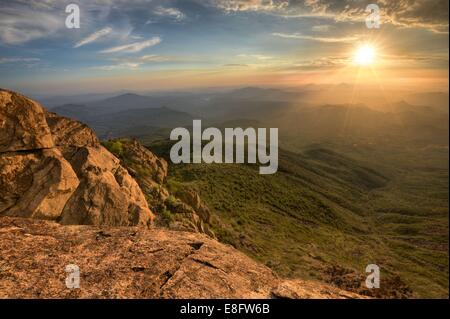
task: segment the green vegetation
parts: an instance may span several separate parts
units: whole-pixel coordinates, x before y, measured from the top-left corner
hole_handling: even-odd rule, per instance
[[[327,280],[327,269],[336,265],[353,270],[358,274],[364,275],[366,264],[375,263],[379,265],[385,278],[396,278],[397,274],[413,291],[416,297],[447,297],[448,291],[448,171],[443,165],[440,154],[420,162],[417,153],[389,154],[344,150],[351,158],[320,146],[316,145],[297,152],[280,151],[280,166],[277,174],[266,176],[258,174],[257,166],[247,165],[209,164],[170,165],[168,186],[172,187],[189,187],[195,189],[215,214],[213,229],[221,241],[230,244],[267,265],[283,276]],[[167,148],[160,141],[153,150],[158,150],[160,155],[167,155]],[[400,165],[396,156],[408,158],[412,162],[404,161]],[[344,151],[343,146],[333,145],[334,149],[340,148]]]
[[[340,278],[330,278],[331,269],[344,269],[341,273],[352,273],[364,277],[366,264],[375,263],[381,267],[385,285],[392,284],[399,294],[411,288],[415,297],[448,297],[448,113],[431,112],[427,109],[405,105],[397,106],[397,113],[384,113],[362,107],[328,106],[313,108],[292,106],[281,110],[279,103],[261,110],[262,104],[256,103],[239,114],[237,107],[242,108],[246,103],[237,105],[230,113],[235,120],[212,125],[216,127],[280,127],[280,163],[278,173],[270,176],[259,176],[257,166],[229,164],[213,165],[194,164],[184,165],[170,165],[167,187],[173,194],[185,187],[195,190],[213,213],[212,228],[221,241],[228,243],[267,265],[283,276],[317,279],[339,284]],[[160,139],[163,134],[139,134],[139,139],[158,155],[168,159],[171,142]],[[132,163],[135,172],[140,163]],[[220,116],[223,122],[228,118]]]
[[[105,147],[112,153],[119,158],[122,158],[124,154],[123,145],[123,141],[118,139],[119,140],[115,140],[107,141],[103,142],[103,146]]]

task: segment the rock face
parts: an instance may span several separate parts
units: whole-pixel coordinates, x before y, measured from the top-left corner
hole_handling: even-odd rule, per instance
[[[135,163],[139,162],[144,167],[148,170],[147,174],[151,179],[151,180],[158,184],[162,184],[165,180],[167,176],[168,172],[168,165],[165,160],[160,158],[155,155],[149,150],[143,146],[136,140],[132,140],[125,144],[125,151],[129,160]],[[146,187],[144,179],[142,187]],[[146,186],[151,188],[151,185]]]
[[[361,296],[319,283],[296,280],[286,281],[280,279],[268,268],[256,262],[229,246],[224,245],[202,234],[158,229],[147,229],[140,227],[63,226],[53,222],[20,218],[0,217],[0,298],[361,298]],[[64,270],[68,264],[78,265],[80,272],[80,289],[70,289],[66,287],[65,280],[68,275]]]
[[[141,225],[150,225],[155,217],[149,209],[144,195],[136,182],[120,164],[120,161],[102,146],[93,132],[84,124],[48,112],[37,103],[17,93],[0,90],[0,215],[28,217],[54,220],[66,224],[114,225],[118,226]]]
[[[79,181],[75,173],[70,165],[64,158],[57,148],[37,150],[31,153],[6,153],[0,154],[0,191],[1,195],[0,204],[0,212],[5,215],[49,219],[56,219],[61,215],[66,203],[79,185]]]
[[[209,223],[211,220],[211,213],[209,209],[201,200],[199,194],[194,191],[190,189],[181,189],[176,192],[176,196],[183,202],[191,206],[204,222]]]
[[[5,91],[0,89],[0,153],[38,149],[51,148],[54,146],[51,134],[45,118],[45,111],[35,102],[25,98],[21,95]]]
[[[200,197],[194,190],[183,188],[173,192],[170,191],[165,182],[167,178],[168,170],[167,162],[163,159],[159,158],[136,140],[124,139],[116,139],[105,142],[106,147],[120,159],[122,164],[129,172],[132,177],[136,180],[146,196],[147,200],[157,217],[157,224],[176,230],[193,231],[207,234],[215,239],[215,235],[209,226],[211,221],[211,213],[207,206],[201,201]]]

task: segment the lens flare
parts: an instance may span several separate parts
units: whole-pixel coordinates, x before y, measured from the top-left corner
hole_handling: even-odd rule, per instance
[[[364,45],[360,47],[359,47],[356,52],[354,56],[354,61],[356,65],[363,66],[368,66],[374,64],[376,56],[376,51],[374,47],[370,45]]]

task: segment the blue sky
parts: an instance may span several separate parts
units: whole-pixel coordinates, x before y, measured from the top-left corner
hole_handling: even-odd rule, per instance
[[[100,92],[131,88],[143,90],[237,85],[288,85],[332,79],[342,70],[352,73],[349,69],[354,51],[365,42],[372,42],[377,49],[380,72],[387,69],[385,76],[392,77],[392,69],[407,75],[421,70],[426,77],[448,78],[448,1],[426,0],[377,1],[381,9],[382,24],[380,29],[368,30],[365,24],[365,6],[372,1],[354,0],[307,0],[303,1],[287,0],[184,0],[180,1],[140,0],[105,0],[79,1],[33,0],[29,1],[15,0],[0,3],[0,86],[22,91],[45,94],[60,93]],[[78,4],[81,11],[81,29],[68,29],[65,25],[66,16],[65,7],[70,3]]]

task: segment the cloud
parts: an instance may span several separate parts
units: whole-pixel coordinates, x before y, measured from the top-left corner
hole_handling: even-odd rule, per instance
[[[47,37],[56,33],[60,29],[64,28],[64,20],[50,12],[35,10],[31,7],[22,5],[18,6],[5,7],[0,5],[0,41],[6,44],[15,45],[20,44],[37,39]]]
[[[328,32],[331,28],[331,26],[329,25],[316,25],[318,26],[314,26],[310,29],[314,32]]]
[[[449,4],[448,0],[398,0],[394,1],[390,0],[380,0],[376,2],[380,8],[380,17],[382,23],[390,23],[396,26],[411,28],[421,28],[440,33],[448,33],[448,16]],[[338,21],[364,21],[368,14],[365,10],[368,4],[373,3],[373,0],[362,0],[358,1],[346,0],[305,0],[303,9],[311,10],[309,11],[318,16],[328,16]]]
[[[157,55],[151,54],[153,55],[145,55],[137,57],[115,58],[109,60],[116,62],[114,64],[89,68],[91,69],[107,71],[115,70],[120,69],[136,69],[143,65],[153,63],[157,63],[179,61],[183,61],[182,59],[170,56],[165,56]]]
[[[414,1],[402,0],[392,3],[386,0],[382,0],[382,5],[381,6],[388,16],[388,17],[393,24],[405,27],[413,27],[426,28],[439,33],[448,33],[449,22],[449,18],[448,14],[449,10],[449,4],[448,0],[436,0],[432,1],[426,0],[418,0]]]
[[[260,54],[240,54],[236,56],[240,58],[249,58],[263,61],[264,60],[268,60],[273,59],[273,57]]]
[[[296,64],[295,66],[299,68],[306,68],[313,69],[328,68],[341,67],[349,64],[349,58],[332,56],[330,57],[323,57],[306,61]]]
[[[226,64],[222,65],[225,67],[236,68],[247,68],[250,66],[246,64],[231,63],[230,64]]]
[[[365,10],[368,4],[375,3],[379,4],[382,23],[390,23],[396,26],[410,28],[421,28],[430,30],[439,33],[448,33],[449,21],[448,13],[449,11],[449,0],[380,0],[376,1],[370,0],[270,0],[202,0],[202,2],[227,12],[235,12],[258,11],[275,15],[287,18],[308,17],[319,17],[332,19],[336,21],[364,22],[368,14]]]
[[[124,69],[136,69],[141,65],[138,63],[118,63],[120,64],[109,65],[92,67],[89,69],[95,70],[106,71],[110,71]]]
[[[38,62],[41,60],[38,58],[22,58],[19,57],[15,58],[0,58],[0,64],[11,63],[23,63],[21,62],[27,63],[34,62]]]
[[[295,39],[304,40],[315,41],[325,43],[351,43],[356,41],[360,38],[358,36],[354,36],[334,37],[322,37],[303,35],[299,33],[290,33],[292,34],[284,33],[272,33],[273,36],[289,39]]]
[[[78,48],[82,46],[90,43],[95,41],[104,36],[105,36],[112,32],[112,28],[108,27],[107,27],[93,33],[87,37],[81,40],[74,45],[74,48]]]
[[[286,7],[289,5],[289,1],[285,0],[211,0],[212,4],[223,10],[228,12],[247,11],[269,11],[281,9]]]
[[[165,56],[153,54],[149,55],[145,55],[137,57],[131,57],[115,59],[115,60],[120,62],[123,63],[142,64],[154,63],[169,62],[178,62],[185,61],[181,58],[170,56]]]
[[[143,56],[138,58],[138,62],[139,61],[143,63],[154,62],[165,62],[173,60],[172,58],[166,56],[154,55],[145,55]]]
[[[139,52],[144,49],[158,44],[162,41],[160,37],[154,37],[146,41],[138,42],[137,42],[130,44],[119,46],[114,47],[100,51],[100,53],[115,53],[119,52],[134,53]]]
[[[160,16],[164,16],[173,18],[178,21],[180,21],[184,19],[186,15],[176,8],[170,8],[158,7],[154,10],[154,14]]]

